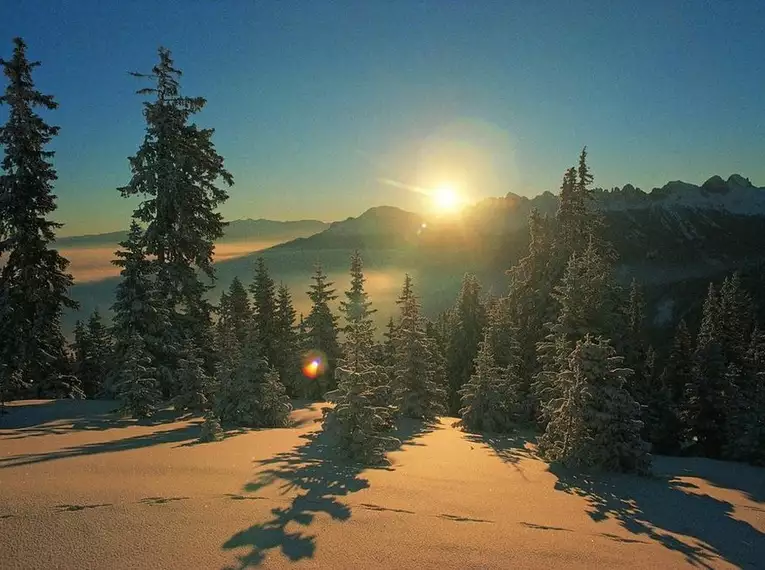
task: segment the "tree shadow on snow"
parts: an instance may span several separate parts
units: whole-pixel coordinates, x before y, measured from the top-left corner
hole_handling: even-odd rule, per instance
[[[291,450],[257,462],[258,466],[267,468],[260,472],[257,480],[246,485],[245,492],[252,493],[270,485],[278,485],[282,495],[295,493],[288,506],[272,508],[271,519],[239,532],[227,540],[221,547],[226,550],[246,548],[250,551],[239,557],[239,569],[260,565],[264,560],[268,551],[279,548],[285,557],[293,562],[314,557],[317,536],[301,530],[287,531],[286,527],[292,523],[308,528],[319,514],[327,515],[334,521],[347,521],[351,516],[351,508],[339,499],[368,487],[370,483],[359,475],[366,467],[340,458],[334,450],[332,440],[321,431],[305,435],[306,443]]]
[[[120,439],[75,446],[48,452],[22,455],[8,456],[0,458],[0,469],[4,469],[68,458],[139,449],[162,444],[178,443],[198,438],[201,422],[197,421],[173,429]]]
[[[489,447],[496,456],[520,471],[518,464],[521,459],[533,457],[533,454],[529,446],[536,444],[537,434],[531,429],[519,429],[518,431],[508,434],[472,433],[469,432],[465,433],[465,437],[469,442]]]
[[[39,402],[18,403],[7,407],[7,414],[0,417],[0,431],[9,432],[0,434],[0,438],[9,440],[50,435],[61,435],[78,431],[100,431],[131,426],[151,426],[160,425],[178,420],[180,415],[172,409],[161,409],[149,418],[138,420],[123,416],[119,410],[120,402],[112,400],[73,400],[64,399]]]
[[[548,469],[559,478],[554,489],[585,498],[589,504],[587,514],[596,522],[613,519],[632,534],[646,537],[669,549],[682,553],[689,564],[710,569],[721,559],[740,568],[756,568],[765,558],[765,535],[747,523],[733,518],[734,505],[710,496],[688,492],[688,488],[695,485],[676,480],[684,473],[663,473],[649,477],[620,474],[582,474],[554,464]]]
[[[318,515],[329,516],[332,520],[343,522],[351,518],[351,507],[340,499],[366,488],[370,485],[360,474],[367,469],[395,470],[390,466],[367,466],[347,460],[337,454],[335,441],[322,430],[300,436],[308,442],[291,450],[257,462],[258,467],[267,469],[260,471],[257,480],[246,485],[244,490],[248,493],[254,493],[270,485],[278,485],[282,495],[294,494],[288,506],[272,508],[270,520],[259,523],[239,532],[227,540],[221,547],[225,550],[247,548],[248,552],[238,557],[240,569],[257,566],[263,563],[269,550],[279,549],[284,557],[293,562],[314,557],[317,535],[302,530],[288,531],[286,527],[292,523],[307,528],[313,523]],[[401,441],[399,447],[419,444],[414,442],[420,437],[438,428],[436,424],[401,417],[391,435]]]
[[[746,464],[692,457],[669,457],[661,456],[655,457],[654,471],[672,474],[676,477],[686,477],[702,479],[716,487],[740,491],[746,498],[756,503],[763,503],[763,509],[765,513],[765,469]]]

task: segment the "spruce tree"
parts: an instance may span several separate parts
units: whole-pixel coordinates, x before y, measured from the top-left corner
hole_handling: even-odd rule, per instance
[[[505,432],[510,430],[512,426],[519,418],[521,395],[516,392],[517,386],[512,386],[510,375],[518,372],[509,367],[505,370],[498,366],[494,356],[488,331],[484,336],[475,359],[474,372],[469,380],[459,391],[462,406],[459,412],[463,424],[467,430],[477,432]]]
[[[683,417],[685,406],[686,386],[690,385],[694,379],[693,362],[693,345],[692,338],[685,321],[681,320],[678,324],[665,368],[659,377],[660,397],[666,396],[668,400],[666,409],[659,409],[654,411],[655,416],[660,418],[651,431],[651,441],[659,453],[672,454],[678,453],[689,443]]]
[[[401,414],[407,417],[432,420],[445,411],[446,392],[443,378],[439,373],[439,364],[434,356],[433,343],[426,337],[418,300],[414,293],[412,278],[407,273],[401,295],[397,301],[400,308],[400,317],[396,332],[395,346],[396,350],[393,368],[393,387]]]
[[[112,263],[120,268],[121,279],[116,288],[115,302],[112,306],[112,334],[114,342],[112,375],[117,374],[131,356],[130,352],[135,342],[134,335],[140,338],[148,362],[143,364],[151,368],[161,394],[166,398],[172,393],[174,379],[174,361],[179,349],[179,342],[170,325],[170,312],[155,287],[153,262],[147,258],[143,242],[143,230],[135,220],[131,224],[127,237],[120,245],[121,249],[115,252],[116,259]],[[114,393],[116,379],[107,379],[106,393]]]
[[[350,288],[345,293],[345,300],[340,301],[340,312],[344,315],[345,325],[342,329],[345,337],[342,345],[343,365],[347,369],[359,371],[365,367],[372,364],[375,332],[375,326],[371,316],[377,311],[371,308],[371,304],[364,286],[366,280],[363,273],[363,264],[361,256],[356,250],[351,258],[350,273],[351,277]]]
[[[206,372],[203,361],[193,339],[187,338],[182,342],[178,362],[177,380],[178,384],[173,402],[174,408],[178,411],[186,411],[194,413],[204,412],[210,408],[215,389],[215,379]]]
[[[304,322],[305,333],[304,338],[305,348],[320,351],[326,359],[323,375],[308,384],[306,392],[307,397],[315,399],[321,398],[325,392],[334,388],[334,369],[341,352],[337,337],[337,317],[333,314],[329,304],[337,298],[335,291],[332,287],[333,283],[328,281],[320,265],[316,263],[314,275],[312,277],[314,283],[310,287],[308,295],[312,303],[311,309]]]
[[[228,195],[218,182],[231,186],[234,178],[223,167],[223,159],[216,151],[212,141],[213,129],[202,129],[190,120],[207,104],[203,97],[182,96],[179,81],[182,72],[175,67],[169,50],[161,47],[158,51],[159,61],[150,74],[132,73],[137,77],[149,80],[153,85],[139,90],[137,94],[153,96],[152,100],[143,103],[146,130],[143,141],[136,154],[129,159],[132,176],[127,185],[118,189],[124,197],[141,196],[143,200],[134,213],[134,218],[146,226],[141,242],[147,256],[153,258],[154,283],[159,300],[168,310],[168,334],[177,340],[188,338],[203,359],[205,370],[210,374],[215,366],[210,315],[211,307],[204,294],[212,287],[202,282],[199,272],[211,279],[215,278],[212,261],[215,241],[223,236],[224,223],[216,208],[228,199]],[[177,378],[181,361],[167,357],[168,362],[160,362]]]
[[[15,38],[13,55],[10,60],[0,59],[7,85],[0,99],[0,105],[8,105],[8,120],[0,129],[0,147],[2,151],[0,182],[0,317],[0,394],[3,398],[18,395],[29,387],[40,396],[52,391],[59,393],[71,384],[75,392],[76,384],[70,379],[66,342],[59,326],[64,308],[73,309],[78,306],[67,294],[74,280],[67,272],[69,262],[50,246],[55,239],[55,233],[62,225],[48,219],[56,208],[56,197],[53,193],[53,184],[57,177],[51,161],[55,152],[45,149],[58,133],[59,127],[48,125],[34,109],[54,110],[58,106],[53,97],[42,93],[35,88],[32,72],[41,63],[27,60],[26,45],[21,38]]]
[[[277,291],[276,308],[276,327],[277,349],[273,365],[277,372],[289,395],[293,397],[297,396],[300,386],[300,342],[299,335],[296,325],[296,312],[294,308],[290,291],[286,285],[281,284]]]
[[[613,471],[648,473],[650,466],[649,446],[640,436],[642,426],[639,405],[630,395],[624,385],[631,370],[622,367],[623,358],[616,355],[609,342],[601,338],[594,339],[588,335],[583,340],[578,341],[569,358],[566,368],[560,372],[559,382],[563,389],[552,405],[554,411],[543,435],[540,439],[540,450],[548,460],[579,468],[595,468]]]
[[[693,441],[695,449],[706,457],[719,458],[722,453],[725,426],[727,414],[726,367],[720,333],[720,306],[714,286],[710,284],[703,310],[702,321],[695,349],[693,375],[686,387],[684,415],[688,441]]]
[[[215,403],[215,412],[222,422],[244,427],[283,427],[288,424],[291,405],[285,389],[278,377],[278,373],[270,366],[262,355],[256,331],[251,327],[244,345],[241,356],[233,370],[228,374],[220,377],[220,384]]]
[[[113,367],[113,341],[111,333],[103,321],[99,311],[95,309],[88,320],[87,329],[87,351],[82,362],[80,380],[82,384],[82,389],[86,397],[92,398],[104,395],[105,382]]]
[[[224,435],[219,419],[213,410],[208,410],[205,415],[205,418],[200,430],[199,442],[204,443],[222,440]]]
[[[747,355],[748,343],[753,325],[752,312],[753,301],[750,295],[743,289],[739,273],[735,273],[730,277],[725,279],[720,290],[718,311],[719,323],[719,334],[721,346],[726,364],[734,363],[738,368],[743,367]]]
[[[278,360],[278,349],[277,345],[278,339],[276,319],[276,288],[274,280],[270,277],[264,259],[260,256],[256,262],[254,279],[250,287],[253,300],[253,310],[258,342],[263,355],[271,366]]]
[[[552,412],[551,401],[559,399],[561,392],[558,381],[560,374],[566,367],[575,343],[588,334],[610,338],[622,336],[625,327],[620,309],[621,301],[621,291],[613,278],[611,265],[596,249],[591,240],[590,244],[581,255],[575,254],[570,259],[563,277],[552,294],[560,309],[556,320],[547,324],[548,336],[538,346],[539,358],[542,368],[535,380],[533,388],[538,401],[540,418],[543,424],[548,420]]]
[[[240,345],[244,345],[250,321],[253,319],[253,310],[250,303],[246,289],[238,277],[234,277],[229,289],[227,300],[228,302],[225,318],[231,327],[236,338]]]
[[[397,444],[398,440],[386,434],[391,428],[394,407],[383,403],[387,376],[381,368],[372,365],[355,369],[336,368],[337,388],[327,393],[327,400],[334,403],[334,407],[324,408],[323,429],[337,438],[338,445],[343,452],[352,459],[370,465],[386,464],[385,452]]]
[[[447,355],[447,371],[449,380],[448,411],[453,414],[457,414],[461,408],[459,390],[470,378],[473,372],[473,366],[483,334],[486,317],[485,310],[481,298],[481,286],[475,275],[467,274],[463,278],[461,289],[454,307],[451,313],[453,317],[451,324]]]
[[[128,414],[140,419],[149,416],[154,412],[161,397],[156,371],[152,365],[152,359],[143,340],[136,331],[129,331],[126,337],[119,338],[122,348],[119,366],[115,369],[112,379],[113,390],[117,398],[122,401],[124,411]]]

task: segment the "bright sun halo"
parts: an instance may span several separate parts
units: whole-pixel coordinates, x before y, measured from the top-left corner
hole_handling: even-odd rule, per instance
[[[453,212],[459,209],[461,205],[461,200],[457,192],[453,187],[447,185],[443,185],[434,189],[433,196],[434,204],[439,211],[444,212]]]

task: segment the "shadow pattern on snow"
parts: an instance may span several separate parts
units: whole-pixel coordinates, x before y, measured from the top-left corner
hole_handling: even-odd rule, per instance
[[[257,479],[244,487],[246,493],[255,493],[270,485],[279,485],[280,493],[285,495],[294,493],[288,505],[271,509],[272,517],[268,520],[254,525],[233,535],[221,546],[225,550],[248,548],[248,552],[238,557],[240,569],[257,566],[263,563],[269,550],[280,549],[282,555],[293,562],[315,556],[317,535],[300,530],[287,531],[286,527],[294,522],[303,527],[309,527],[319,514],[328,515],[332,520],[343,522],[352,518],[351,506],[342,502],[342,498],[369,487],[369,481],[360,475],[367,469],[395,470],[391,466],[371,467],[352,462],[339,456],[333,439],[321,430],[301,436],[308,441],[287,452],[280,453],[271,458],[258,461],[257,466],[265,469],[259,472]],[[431,425],[412,420],[402,420],[393,434],[401,440],[401,445],[412,445],[417,437],[435,428]],[[374,504],[374,510],[384,509]],[[361,508],[371,508],[366,504]]]
[[[0,458],[0,469],[10,468],[67,458],[139,449],[161,444],[184,442],[198,437],[201,422],[197,421],[177,428],[126,438],[71,447],[43,453],[10,456]]]
[[[473,444],[483,445],[489,447],[496,456],[506,463],[512,466],[523,476],[523,471],[518,465],[522,459],[534,457],[533,453],[527,448],[527,444],[536,444],[536,433],[529,429],[525,429],[509,434],[497,434],[465,433],[464,437]]]
[[[0,417],[0,430],[13,430],[12,433],[0,435],[0,439],[10,440],[51,435],[61,435],[78,431],[101,431],[132,426],[158,426],[178,420],[180,415],[171,409],[161,409],[149,418],[138,420],[122,416],[119,411],[120,402],[112,400],[63,400],[22,403],[6,407],[8,413]]]
[[[559,478],[554,489],[585,498],[589,504],[587,514],[595,521],[616,520],[625,529],[635,535],[642,535],[667,548],[682,553],[688,563],[696,567],[711,568],[721,559],[740,568],[754,568],[765,559],[765,535],[747,523],[733,518],[733,505],[706,495],[688,493],[688,485],[676,480],[682,473],[664,473],[660,465],[655,470],[659,475],[645,477],[623,474],[582,474],[554,464],[548,469]]]

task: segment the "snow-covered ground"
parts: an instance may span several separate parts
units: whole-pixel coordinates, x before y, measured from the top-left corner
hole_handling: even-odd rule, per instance
[[[168,568],[402,568],[590,568],[765,567],[765,470],[708,460],[657,458],[654,478],[623,476],[583,476],[552,469],[530,455],[531,444],[524,437],[488,438],[461,433],[447,417],[431,430],[413,423],[402,426],[403,447],[391,453],[392,466],[382,469],[362,469],[334,459],[331,447],[318,432],[319,405],[301,406],[294,411],[295,427],[233,434],[221,443],[193,444],[199,429],[199,419],[138,424],[109,415],[112,402],[43,401],[14,403],[10,414],[0,419],[0,567],[5,569]]]

